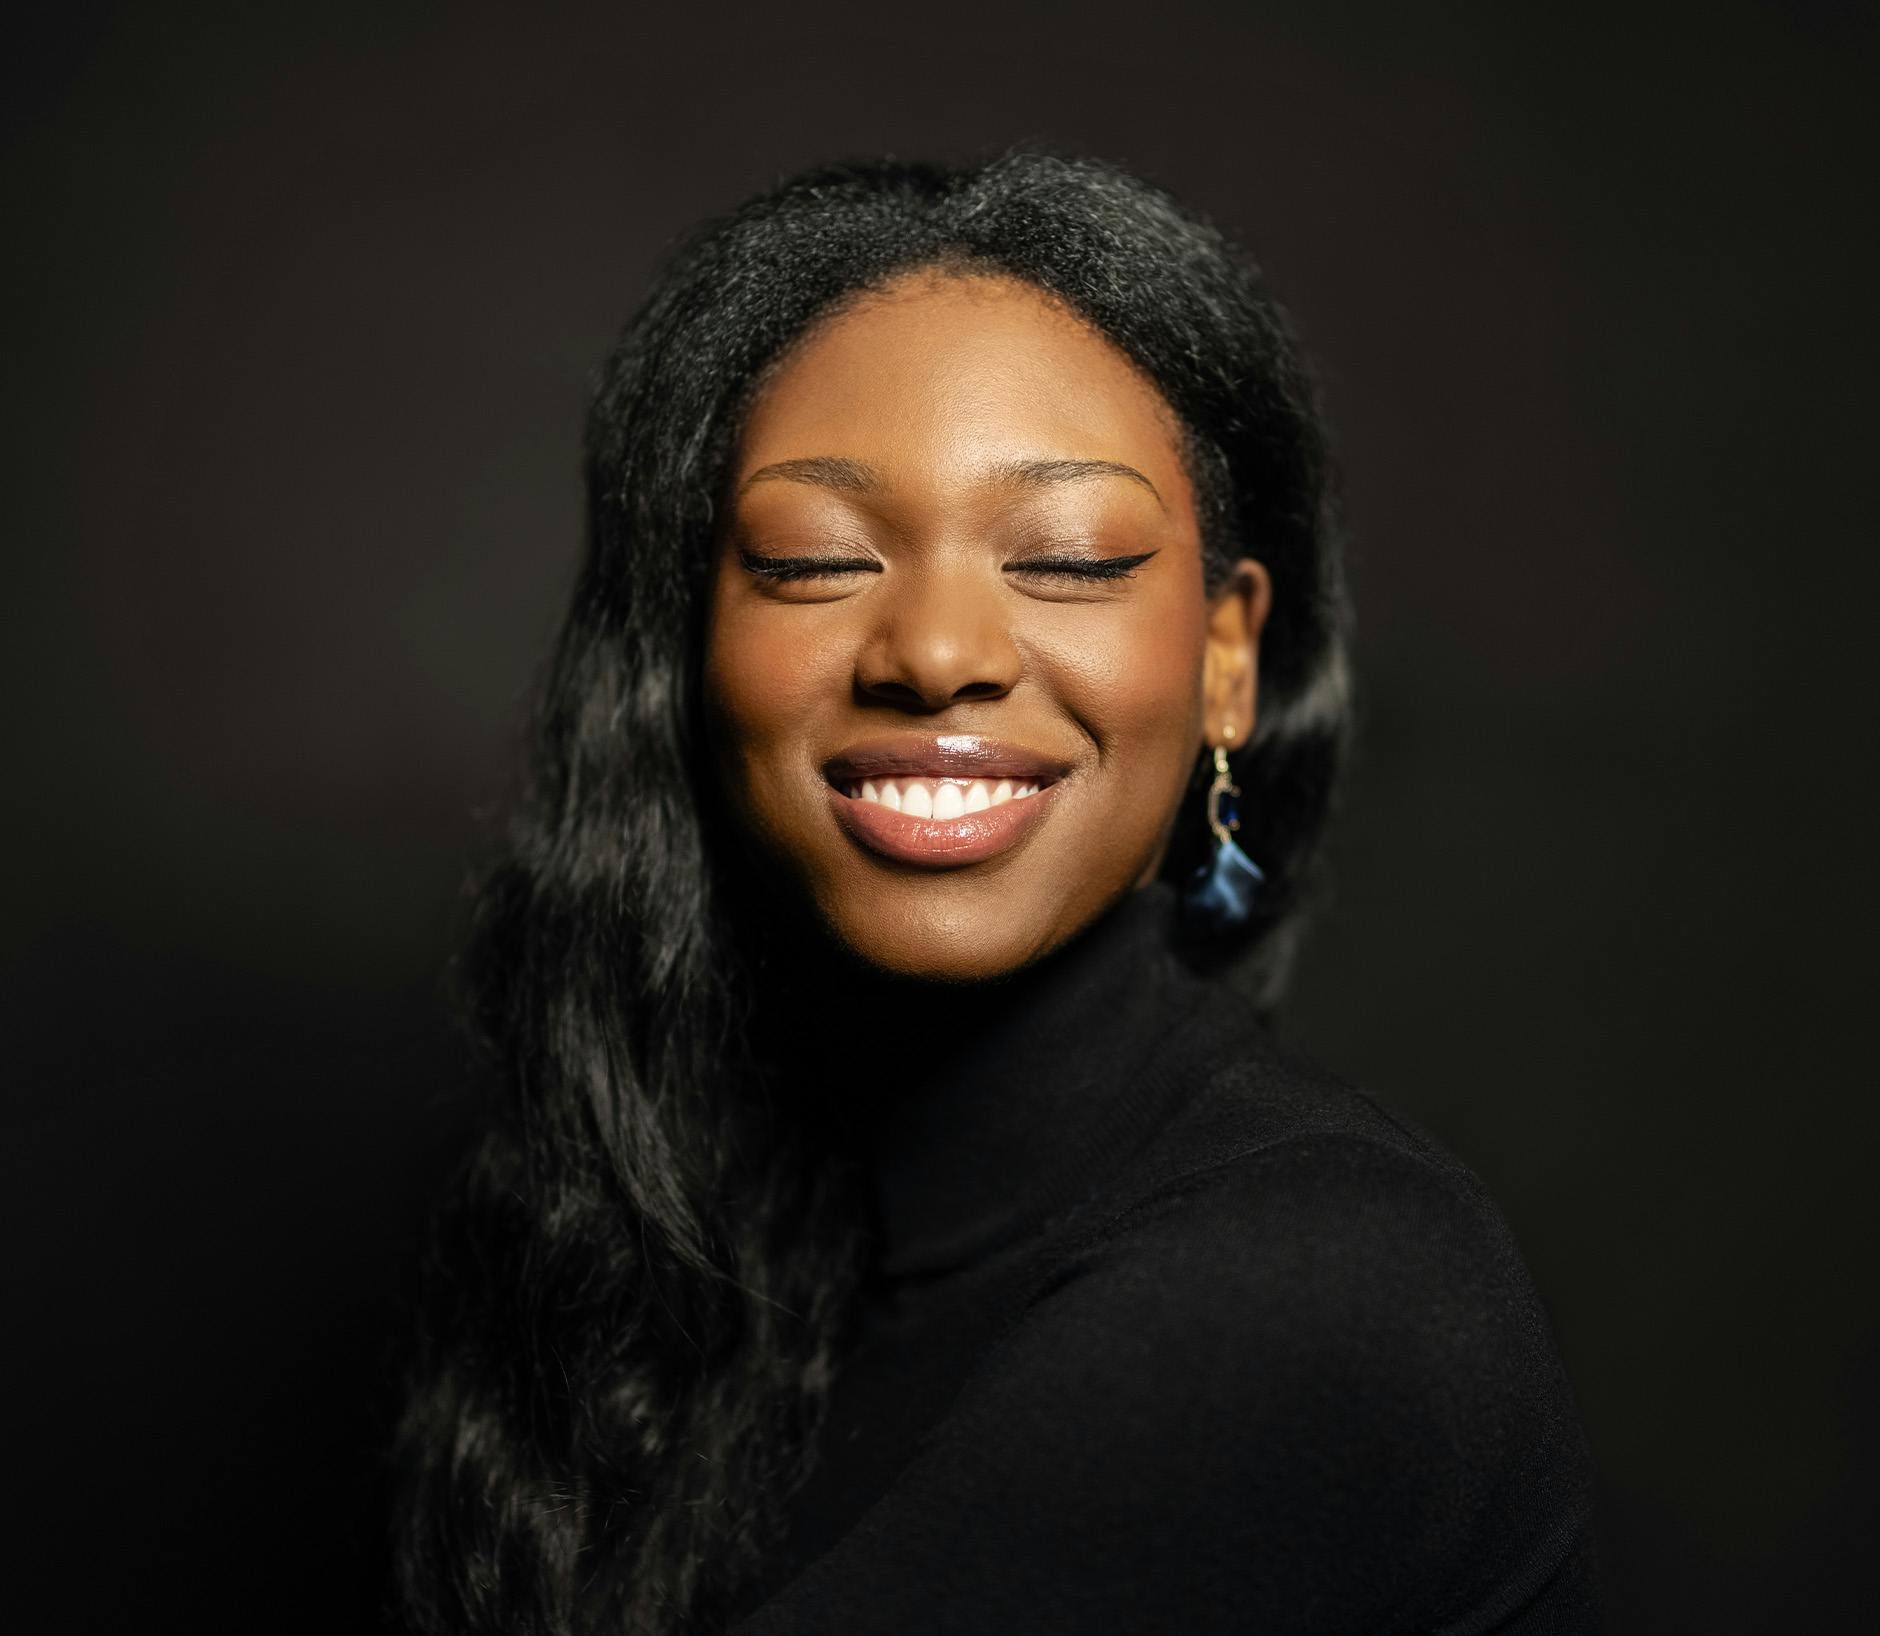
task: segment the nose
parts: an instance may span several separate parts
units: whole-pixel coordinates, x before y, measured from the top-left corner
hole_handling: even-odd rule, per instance
[[[968,566],[952,570],[934,569],[906,577],[894,596],[874,599],[881,618],[856,657],[856,685],[863,696],[904,709],[938,711],[961,700],[998,698],[1011,690],[1021,673],[1020,653],[1012,637],[1001,584],[982,584]]]

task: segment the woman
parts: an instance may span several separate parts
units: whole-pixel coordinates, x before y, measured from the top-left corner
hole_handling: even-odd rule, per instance
[[[1591,1628],[1586,1454],[1545,1320],[1502,1223],[1463,1168],[1358,1095],[1279,1052],[1263,1024],[1283,981],[1347,725],[1335,526],[1313,396],[1282,314],[1212,230],[1129,176],[1092,164],[1021,155],[965,171],[884,162],[806,174],[702,232],[676,259],[610,359],[589,423],[590,548],[546,686],[523,816],[484,891],[469,977],[505,1092],[438,1249],[421,1361],[402,1435],[401,1594],[418,1631],[1547,1631]]]

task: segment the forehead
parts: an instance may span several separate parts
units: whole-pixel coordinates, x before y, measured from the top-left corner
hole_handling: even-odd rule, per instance
[[[780,460],[836,456],[865,462],[899,485],[969,483],[975,474],[1027,459],[1111,459],[1140,467],[1165,495],[1184,490],[1177,419],[1155,387],[1111,341],[1030,285],[1008,278],[929,271],[906,276],[823,322],[789,353],[758,395],[739,442],[739,474]]]

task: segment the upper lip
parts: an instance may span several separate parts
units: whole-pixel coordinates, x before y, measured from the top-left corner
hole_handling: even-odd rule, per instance
[[[971,734],[903,735],[875,738],[852,745],[825,761],[822,772],[829,781],[837,784],[880,777],[923,776],[942,778],[1020,778],[1043,783],[1061,778],[1069,771],[1070,763],[1023,746]]]

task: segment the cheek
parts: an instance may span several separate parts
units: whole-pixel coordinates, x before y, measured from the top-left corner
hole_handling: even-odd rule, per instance
[[[1169,599],[1131,611],[1092,639],[1091,632],[1040,647],[1061,698],[1078,717],[1097,748],[1110,799],[1142,812],[1147,825],[1159,824],[1178,797],[1199,746],[1202,720],[1201,675],[1206,615],[1198,599]]]
[[[702,682],[715,760],[729,796],[761,829],[774,827],[779,807],[792,787],[787,771],[802,754],[806,729],[826,706],[842,663],[841,646],[795,620],[777,618],[775,609],[756,609],[727,601],[715,603],[708,629]]]

